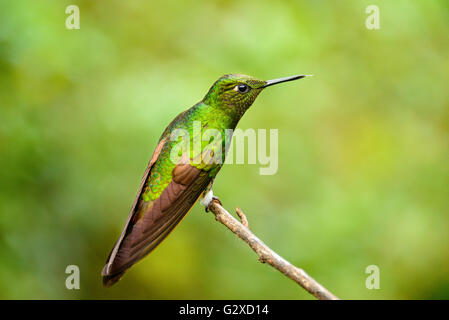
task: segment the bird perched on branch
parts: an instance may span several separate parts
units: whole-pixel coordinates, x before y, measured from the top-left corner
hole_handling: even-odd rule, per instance
[[[102,271],[104,286],[111,286],[121,278],[125,271],[153,250],[157,245],[161,243],[190,210],[198,199],[207,208],[213,199],[212,184],[225,159],[227,142],[230,138],[228,129],[234,129],[245,112],[253,103],[262,90],[276,84],[303,78],[306,75],[299,75],[267,81],[240,74],[229,74],[221,77],[214,83],[202,101],[180,114],[171,122],[162,135],[145,172],[139,189],[122,232],[112,250]],[[204,141],[204,130],[213,130],[209,140]]]

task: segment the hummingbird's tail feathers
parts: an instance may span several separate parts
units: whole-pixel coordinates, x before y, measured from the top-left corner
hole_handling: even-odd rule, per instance
[[[157,247],[170,233],[190,210],[211,181],[210,173],[199,169],[189,164],[179,164],[173,169],[172,176],[172,180],[157,199],[151,202],[146,202],[139,197],[138,203],[132,212],[124,229],[121,237],[114,247],[106,264],[102,272],[104,285],[109,286],[118,281],[125,271]]]
[[[118,274],[123,274],[123,272],[112,274],[111,269],[112,263],[115,259],[115,257],[122,241],[123,241],[124,237],[132,218],[134,217],[137,205],[141,196],[144,186],[148,179],[149,174],[154,164],[157,160],[165,143],[168,140],[165,138],[161,138],[151,158],[142,178],[140,186],[133,204],[128,217],[127,221],[123,230],[119,238],[115,243],[107,259],[106,265],[104,267],[101,273],[103,277],[115,278],[114,276]],[[105,286],[109,286],[117,282],[119,278],[114,281],[108,281],[103,278],[103,283]],[[111,283],[108,285],[106,284]]]
[[[124,275],[125,271],[119,273],[109,276],[103,276],[103,286],[105,287],[109,287],[111,286],[120,280],[123,275]]]

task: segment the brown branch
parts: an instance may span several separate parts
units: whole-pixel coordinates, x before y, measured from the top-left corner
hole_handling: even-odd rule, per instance
[[[249,229],[249,224],[245,214],[242,211],[239,207],[236,207],[236,212],[240,219],[242,224]]]
[[[338,298],[317,282],[303,270],[293,265],[284,259],[266,245],[249,230],[246,217],[239,208],[236,209],[237,213],[242,221],[242,224],[226,210],[222,206],[215,198],[209,205],[208,209],[215,215],[217,221],[219,221],[250,246],[252,250],[256,252],[259,258],[262,263],[267,263],[301,286],[312,295],[321,300],[338,300]]]

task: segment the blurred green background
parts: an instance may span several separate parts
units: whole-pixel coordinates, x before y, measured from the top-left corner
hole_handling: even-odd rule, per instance
[[[310,295],[276,271],[258,262],[254,253],[198,204],[159,248],[132,269],[114,288],[102,288],[100,273],[109,252],[122,229],[145,168],[162,131],[175,115],[199,101],[218,77],[227,73],[242,73],[268,79],[302,73],[315,76],[264,91],[239,124],[239,128],[279,128],[279,171],[273,176],[259,176],[259,165],[226,165],[215,182],[215,192],[230,211],[238,204],[249,218],[251,230],[285,258],[298,265],[342,299],[412,299],[449,298],[449,5],[447,1],[228,1],[163,1],[14,1],[0,1],[0,299],[210,299],[311,299]],[[72,264],[80,266],[81,290],[65,289],[65,267]],[[80,30],[66,30],[66,5],[77,4],[81,12]],[[380,30],[367,30],[365,7],[371,4],[380,6]],[[380,290],[368,290],[365,286],[367,265],[380,266]]]

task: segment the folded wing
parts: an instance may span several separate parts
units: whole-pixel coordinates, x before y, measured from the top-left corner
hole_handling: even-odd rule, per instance
[[[145,185],[151,173],[151,169],[157,160],[165,142],[163,139],[156,149],[145,173],[137,196],[129,215],[128,219],[119,239],[116,243],[109,256],[106,264],[102,272],[104,286],[110,286],[119,280],[126,270],[153,250],[175,227],[190,210],[211,181],[210,174],[187,163],[180,163],[172,170],[172,180],[157,199],[147,202],[143,201],[141,196]]]

